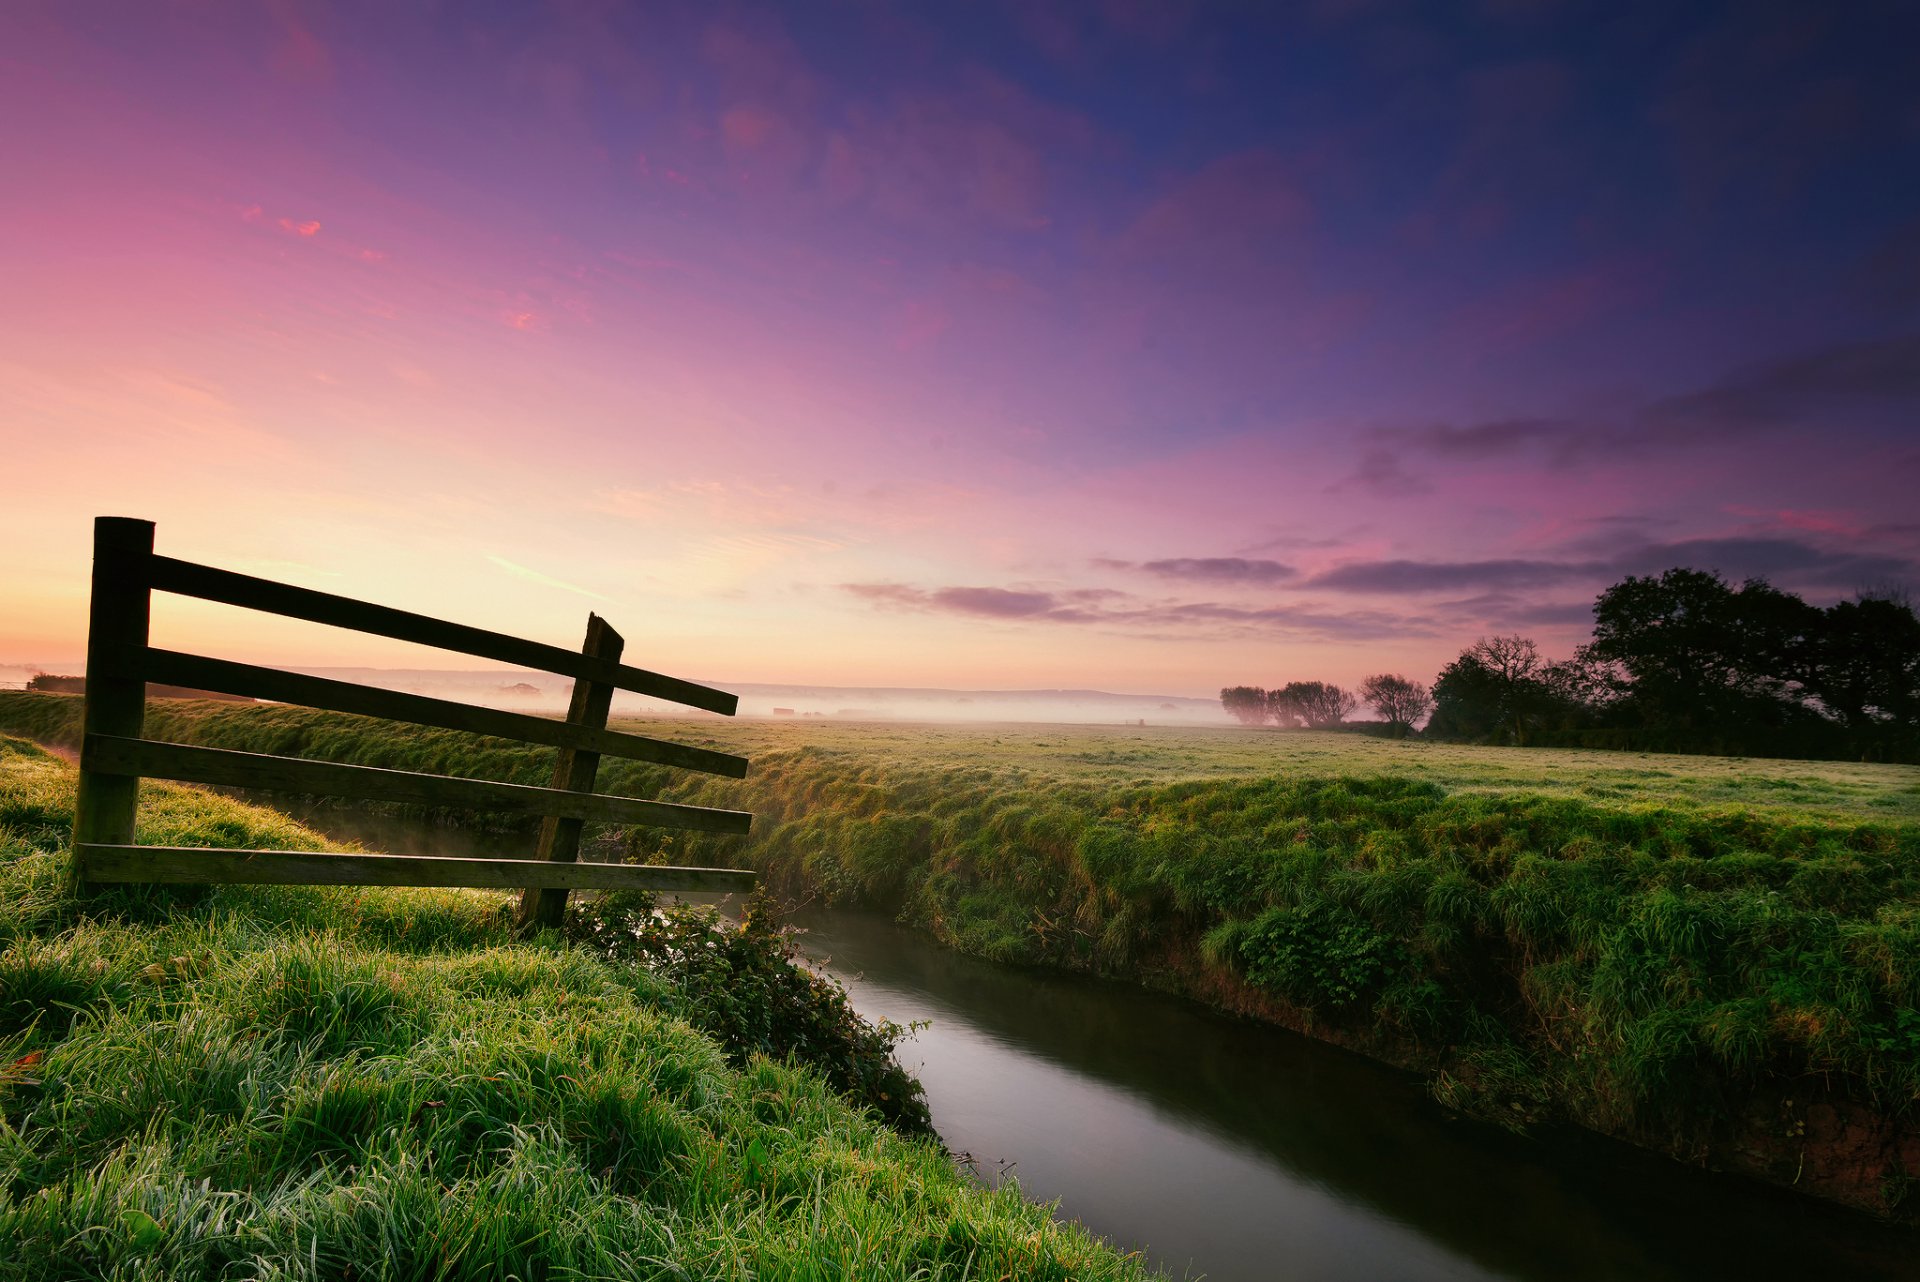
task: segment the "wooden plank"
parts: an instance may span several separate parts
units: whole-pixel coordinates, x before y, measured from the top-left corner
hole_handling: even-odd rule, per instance
[[[82,752],[99,772],[170,779],[197,783],[529,815],[561,815],[588,820],[729,833],[747,833],[752,817],[750,813],[528,786],[109,736],[87,736]]]
[[[142,846],[90,843],[79,848],[89,879],[101,882],[138,882],[252,884],[339,884],[397,886],[447,886],[509,889],[531,885],[569,888],[728,893],[751,891],[758,874],[742,870],[376,854],[354,854]]]
[[[746,777],[749,762],[744,757],[601,728],[573,725],[552,718],[495,709],[157,648],[128,648],[112,657],[110,672],[145,672],[151,679],[218,692],[482,734],[691,769],[736,778]]]
[[[95,519],[85,698],[83,719],[86,736],[140,737],[144,725],[145,685],[142,674],[109,675],[110,656],[123,647],[144,648],[149,637],[151,593],[143,571],[152,552],[155,526],[150,522],[119,517],[100,517]],[[82,749],[75,810],[74,842],[124,843],[133,841],[139,790],[139,776],[104,770]],[[70,877],[75,891],[84,888],[84,870],[77,862]]]
[[[529,886],[524,890],[516,922],[522,931],[562,926],[568,894],[566,888]],[[536,858],[542,861],[567,863],[576,862],[584,824],[579,819],[548,815],[542,822]],[[604,729],[614,689],[610,684],[583,679],[574,683],[567,722],[589,729]],[[550,786],[555,789],[581,793],[592,793],[600,758],[598,753],[564,748],[558,754]],[[616,664],[624,651],[624,639],[603,618],[590,612],[582,653]]]
[[[150,557],[149,579],[154,589],[287,616],[594,681],[728,715],[736,713],[738,696],[658,673],[495,632],[447,622],[427,616],[161,556]]]

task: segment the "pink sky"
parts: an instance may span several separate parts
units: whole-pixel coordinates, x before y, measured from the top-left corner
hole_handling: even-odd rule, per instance
[[[1013,17],[992,41],[916,23],[904,9],[858,23],[874,57],[758,9],[678,9],[641,19],[565,4],[528,18],[397,18],[318,5],[26,6],[0,18],[0,111],[8,121],[0,202],[0,426],[11,477],[0,585],[0,662],[66,662],[83,652],[90,520],[99,513],[155,519],[162,552],[572,646],[591,608],[625,631],[633,662],[709,680],[1211,692],[1228,683],[1432,673],[1477,634],[1522,630],[1562,654],[1584,637],[1582,606],[1619,575],[1684,563],[1769,577],[1823,600],[1907,576],[1916,562],[1915,305],[1806,288],[1920,239],[1913,193],[1888,191],[1878,216],[1821,240],[1817,207],[1750,234],[1749,255],[1706,253],[1717,214],[1760,177],[1738,171],[1705,196],[1631,172],[1580,223],[1527,184],[1541,140],[1504,133],[1515,103],[1605,94],[1567,49],[1463,53],[1430,75],[1462,114],[1428,147],[1416,115],[1349,118],[1265,99],[1204,31],[1130,26],[1120,6],[1073,36]],[[192,603],[161,600],[155,642],[256,662],[460,666],[462,659]],[[1363,32],[1330,21],[1304,34],[1365,68]],[[1113,105],[1139,62],[1165,110]],[[1754,262],[1800,262],[1771,284]],[[1672,126],[1678,148],[1712,111]]]

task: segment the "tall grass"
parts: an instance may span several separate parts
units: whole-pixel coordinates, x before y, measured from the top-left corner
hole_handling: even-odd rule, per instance
[[[1010,1191],[989,1192],[957,1170],[934,1144],[904,1140],[841,1100],[818,1076],[757,1057],[734,1069],[710,1039],[666,1012],[670,996],[644,968],[612,964],[555,938],[515,943],[499,897],[465,892],[225,888],[191,905],[149,892],[115,892],[79,904],[63,894],[73,770],[18,741],[0,740],[0,1244],[0,1279],[397,1278],[1139,1278],[1140,1268]],[[187,788],[151,784],[143,790],[141,841],[316,848],[315,835],[269,812]]]

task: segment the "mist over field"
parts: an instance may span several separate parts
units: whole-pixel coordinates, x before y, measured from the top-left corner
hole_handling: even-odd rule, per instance
[[[926,688],[734,683],[712,682],[740,695],[739,715],[748,718],[977,722],[1039,722],[1075,724],[1232,725],[1217,699],[1083,690],[965,690]],[[463,671],[316,667],[297,669],[314,675],[425,695],[516,710],[564,712],[571,693],[571,680],[562,676],[508,669]],[[612,711],[617,716],[712,717],[707,713],[624,692],[615,694]]]

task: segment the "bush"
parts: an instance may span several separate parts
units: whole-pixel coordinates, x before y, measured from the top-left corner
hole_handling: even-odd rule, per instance
[[[1349,911],[1326,901],[1314,901],[1297,908],[1273,908],[1260,915],[1238,940],[1239,957],[1248,979],[1304,1007],[1343,1010],[1370,1000],[1405,960],[1402,948]]]
[[[933,1134],[921,1085],[895,1061],[892,1050],[913,1030],[884,1019],[870,1024],[853,1009],[843,988],[830,978],[804,968],[789,930],[778,925],[764,895],[750,900],[742,920],[736,924],[705,907],[659,908],[650,895],[619,893],[571,903],[566,932],[614,961],[644,967],[667,987],[666,1007],[717,1040],[732,1065],[742,1069],[757,1055],[811,1067],[852,1103],[872,1109],[895,1130],[908,1135]]]

